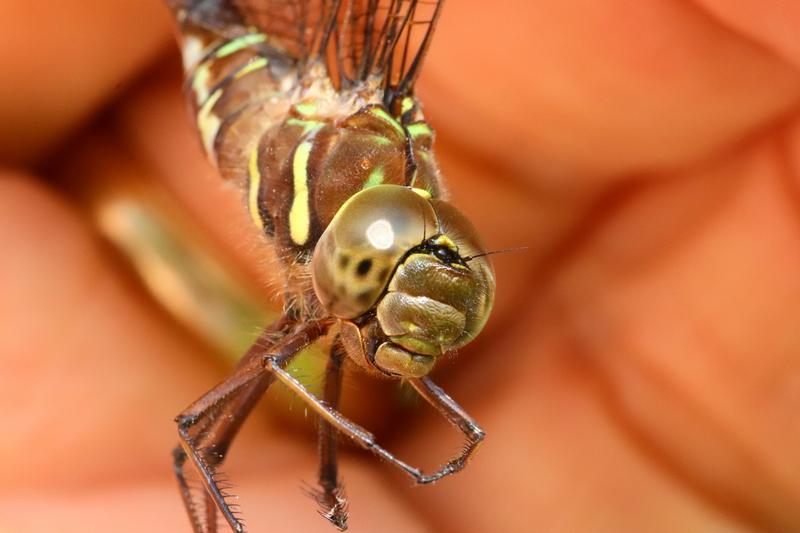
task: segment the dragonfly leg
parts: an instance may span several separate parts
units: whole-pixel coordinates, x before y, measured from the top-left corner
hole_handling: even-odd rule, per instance
[[[177,417],[180,444],[173,452],[173,463],[184,503],[187,509],[194,531],[198,533],[212,533],[216,531],[216,510],[218,506],[213,495],[224,502],[220,509],[227,520],[234,516],[235,507],[225,500],[226,494],[220,487],[220,474],[217,469],[222,462],[239,428],[256,402],[267,388],[271,380],[258,378],[247,380],[230,378],[210,391]],[[199,470],[205,487],[203,506],[195,499],[184,472],[184,466],[188,457]]]
[[[399,468],[413,478],[418,484],[427,484],[462,469],[469,457],[483,437],[484,433],[461,408],[440,389],[429,380],[410,380],[424,398],[432,404],[467,435],[468,444],[459,457],[448,463],[434,474],[428,475],[398,458],[377,443],[373,434],[345,417],[333,408],[314,396],[306,387],[282,368],[279,361],[274,356],[266,356],[263,361],[265,368],[274,373],[277,378],[312,408],[320,418],[328,423],[339,432],[349,437],[357,444]],[[416,381],[421,382],[417,386]]]
[[[347,502],[343,488],[339,481],[337,461],[338,433],[334,427],[321,416],[318,423],[318,432],[320,464],[318,482],[321,490],[313,492],[322,508],[320,514],[341,531],[347,530]],[[325,374],[323,400],[331,409],[338,409],[343,373],[342,365],[345,357],[344,350],[338,339],[332,344]]]
[[[193,529],[197,533],[212,533],[216,531],[216,516],[217,509],[235,532],[245,531],[243,523],[236,516],[236,506],[227,500],[230,496],[221,485],[220,473],[216,470],[224,459],[231,443],[254,406],[275,378],[259,364],[265,353],[270,353],[281,367],[286,366],[297,353],[323,335],[328,329],[329,323],[313,322],[301,326],[294,331],[286,332],[287,323],[283,322],[280,328],[272,327],[264,332],[246,354],[232,376],[212,389],[176,417],[179,436],[179,445],[173,452],[174,468]],[[183,469],[188,458],[198,473],[205,490],[205,504],[201,507],[194,496]]]
[[[416,481],[422,484],[431,483],[448,475],[462,470],[485,436],[485,432],[465,410],[461,407],[447,394],[427,377],[410,379],[409,382],[422,397],[442,414],[448,421],[459,429],[465,436],[467,440],[460,454],[452,460],[446,463],[436,472],[430,475],[423,476]]]

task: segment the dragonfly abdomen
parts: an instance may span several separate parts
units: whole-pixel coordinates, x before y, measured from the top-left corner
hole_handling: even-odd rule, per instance
[[[295,88],[295,61],[264,33],[235,19],[238,15],[224,2],[185,1],[174,7],[182,37],[182,55],[186,79],[184,89],[207,156],[218,168],[224,179],[245,179],[247,154],[263,133],[284,117],[289,105],[289,95]]]
[[[244,188],[247,207],[254,223],[268,235],[274,236],[278,254],[291,264],[308,260],[317,240],[342,205],[360,190],[383,183],[412,186],[436,198],[442,194],[439,173],[431,152],[432,134],[412,96],[407,97],[391,111],[383,105],[382,89],[373,80],[358,81],[346,88],[332,86],[322,59],[296,58],[282,48],[278,40],[246,23],[231,2],[210,0],[173,0],[173,6],[182,36],[182,49],[186,79],[185,90],[206,153],[225,179],[232,180]]]

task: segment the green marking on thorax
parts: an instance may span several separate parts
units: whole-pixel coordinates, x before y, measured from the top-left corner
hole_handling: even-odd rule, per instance
[[[312,115],[317,112],[318,108],[315,102],[302,102],[295,105],[294,106],[295,111],[300,114],[306,116]]]
[[[372,170],[367,179],[362,187],[362,190],[378,185],[383,184],[384,176],[384,170],[382,166],[377,166]]]
[[[266,41],[266,35],[262,33],[255,33],[241,36],[232,40],[221,47],[217,51],[214,55],[215,59],[223,58],[243,49],[253,44]]]
[[[248,63],[235,74],[234,78],[239,79],[249,73],[264,67],[268,64],[267,58],[259,57]]]
[[[316,132],[325,124],[319,122],[304,134],[305,138],[295,149],[292,168],[294,195],[289,214],[289,224],[290,236],[293,242],[299,245],[305,244],[309,238],[310,228],[310,214],[308,180],[308,164],[311,153]]]
[[[422,136],[431,136],[432,132],[431,128],[424,122],[420,122],[411,124],[406,127],[407,130],[412,139]]]
[[[417,188],[412,186],[411,190],[420,196],[426,199],[427,200],[431,198],[432,196],[431,192],[425,189]]]
[[[414,102],[413,98],[409,97],[405,97],[402,102],[401,107],[401,114],[404,114],[411,110],[414,106]]]
[[[249,46],[266,40],[266,35],[262,33],[254,33],[241,36],[230,41],[223,45],[215,52],[198,64],[195,68],[192,79],[191,86],[197,95],[197,105],[202,106],[208,98],[210,71],[211,67],[215,61],[224,58]],[[258,57],[249,63],[234,75],[237,79],[256,69],[261,68],[267,64],[267,58],[263,57]]]
[[[291,239],[298,245],[303,245],[308,240],[310,228],[310,221],[307,166],[313,144],[312,140],[305,140],[296,148],[293,160],[293,174],[294,196],[289,215],[289,226]]]
[[[264,227],[264,223],[259,211],[259,195],[261,183],[261,174],[258,165],[258,145],[251,150],[248,166],[249,183],[248,184],[248,207],[251,217],[259,229],[263,231]]]
[[[216,156],[214,152],[214,142],[220,126],[221,122],[220,118],[214,114],[213,109],[223,93],[223,89],[219,88],[207,98],[198,111],[196,117],[197,124],[206,152],[211,159],[216,161]]]
[[[405,133],[402,127],[399,122],[392,117],[385,109],[378,107],[372,107],[369,109],[369,113],[378,118],[386,122],[392,126],[402,137],[405,137]]]
[[[377,134],[372,136],[370,140],[375,143],[381,145],[387,145],[392,143],[392,140],[382,135],[377,135]]]
[[[303,127],[303,135],[310,133],[310,132],[323,126],[324,122],[319,121],[315,120],[309,120],[294,118],[290,118],[285,121],[287,125]]]
[[[210,68],[209,63],[204,62],[196,67],[194,74],[192,78],[191,87],[196,95],[196,102],[198,106],[202,106],[208,98]]]

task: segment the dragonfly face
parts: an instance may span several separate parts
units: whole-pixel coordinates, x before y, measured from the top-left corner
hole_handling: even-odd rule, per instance
[[[349,339],[348,345],[366,351],[365,360],[383,372],[404,377],[422,377],[430,371],[438,357],[467,343],[479,333],[488,318],[494,295],[494,276],[472,226],[457,210],[445,202],[432,200],[426,192],[395,185],[380,185],[363,190],[352,197],[343,205],[317,243],[312,262],[312,273],[315,293],[326,310],[332,315],[359,324],[359,343]],[[352,336],[353,328],[345,330]]]

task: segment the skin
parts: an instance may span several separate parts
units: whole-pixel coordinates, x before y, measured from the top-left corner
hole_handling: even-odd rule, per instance
[[[496,311],[483,334],[434,378],[484,426],[489,437],[466,471],[433,487],[408,488],[408,482],[362,453],[345,453],[341,470],[352,505],[352,531],[791,531],[800,529],[800,203],[800,37],[800,8],[778,0],[605,2],[541,0],[510,16],[511,2],[491,9],[479,1],[447,6],[418,90],[438,135],[436,151],[457,203],[473,220],[490,248],[527,245],[528,252],[495,257],[498,291]],[[154,0],[39,2],[4,2],[0,17],[11,31],[0,34],[0,161],[0,405],[4,436],[0,441],[0,531],[84,531],[91,524],[112,524],[115,531],[185,531],[188,527],[167,459],[176,440],[171,417],[227,373],[208,348],[168,318],[91,228],[76,200],[91,177],[125,181],[156,179],[251,278],[265,280],[262,255],[236,192],[222,187],[204,162],[184,111],[166,11]],[[247,425],[228,466],[252,530],[332,531],[297,487],[315,476],[314,446],[308,434],[258,422]],[[456,445],[455,432],[426,409],[416,409],[397,419],[390,407],[370,402],[370,388],[344,388],[363,416],[377,423],[389,448],[424,465],[438,464]],[[64,175],[78,181],[77,194],[64,192]]]

